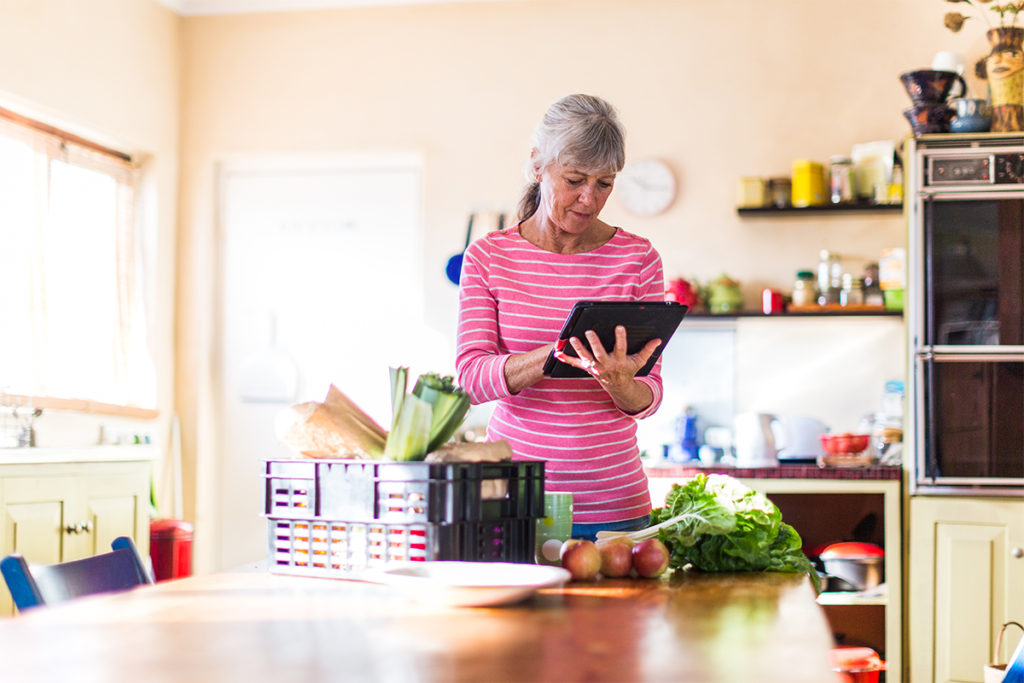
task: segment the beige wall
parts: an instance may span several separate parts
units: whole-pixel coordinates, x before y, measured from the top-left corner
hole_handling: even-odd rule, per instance
[[[96,422],[115,429],[150,433],[161,446],[166,442],[168,425],[173,406],[173,316],[175,292],[175,255],[179,168],[180,16],[150,0],[10,0],[0,3],[0,101],[1,106],[129,153],[142,162],[144,219],[157,236],[158,263],[155,278],[154,340],[158,366],[160,419],[155,423],[127,424],[108,418],[44,415],[43,421],[52,420],[53,429],[97,436]]]
[[[617,105],[628,129],[628,157],[657,156],[671,163],[682,185],[679,200],[663,216],[633,219],[611,201],[604,217],[651,238],[664,257],[666,275],[708,279],[724,271],[741,280],[752,306],[762,286],[788,287],[796,269],[814,264],[820,248],[836,249],[854,268],[876,259],[882,248],[904,244],[902,218],[864,215],[740,220],[734,210],[735,184],[740,175],[788,175],[792,158],[827,159],[859,142],[900,139],[910,131],[900,112],[909,104],[896,75],[905,70],[928,66],[936,50],[955,49],[977,59],[985,46],[977,21],[958,37],[942,28],[944,4],[935,0],[866,0],[862,2],[639,0],[549,0],[519,2],[346,9],[275,14],[187,18],[184,24],[178,397],[185,420],[186,480],[214,467],[215,438],[197,416],[207,410],[214,322],[216,181],[217,162],[243,155],[414,151],[426,157],[424,221],[427,237],[423,260],[429,326],[452,338],[456,319],[456,290],[443,277],[443,262],[463,244],[466,216],[476,209],[512,209],[517,199],[533,126],[547,105],[565,93],[580,91],[602,95]],[[199,492],[199,507],[216,492]]]
[[[157,330],[163,430],[172,408],[183,416],[187,517],[194,518],[199,507],[195,480],[213,456],[203,419],[211,374],[215,284],[216,164],[239,156],[412,150],[426,158],[424,221],[428,237],[422,260],[430,326],[451,337],[455,322],[455,289],[443,277],[443,263],[461,244],[469,211],[513,208],[523,181],[521,171],[534,124],[547,104],[571,90],[602,94],[618,106],[629,131],[629,157],[657,156],[671,163],[682,185],[679,200],[665,215],[648,219],[630,218],[612,200],[605,218],[651,238],[664,256],[667,275],[711,278],[724,270],[742,281],[749,299],[764,285],[787,287],[794,270],[813,262],[818,249],[828,246],[860,264],[904,239],[897,216],[740,220],[733,211],[735,181],[740,175],[786,175],[793,157],[824,159],[858,142],[900,138],[909,131],[900,113],[908,105],[896,74],[927,65],[938,49],[955,49],[974,59],[985,51],[978,20],[956,37],[940,26],[947,4],[932,0],[866,0],[860,3],[763,0],[556,0],[350,9],[183,19],[151,0],[10,0],[0,14],[0,104],[149,159],[147,185],[160,242]]]

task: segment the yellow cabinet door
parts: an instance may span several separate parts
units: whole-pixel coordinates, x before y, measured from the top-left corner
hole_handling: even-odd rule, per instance
[[[0,557],[17,552],[25,556],[28,561],[41,564],[50,564],[62,561],[65,554],[68,499],[74,488],[73,479],[55,477],[26,479],[14,478],[0,480],[0,533]],[[0,615],[10,615],[15,611],[6,584],[0,592]]]
[[[914,497],[910,502],[909,585],[909,621],[911,673],[913,682],[982,682],[984,666],[991,662],[995,640],[1001,625],[1009,620],[1024,621],[1024,502],[987,498]],[[1009,638],[999,656],[1005,662],[1017,639]]]
[[[19,551],[30,562],[38,564],[55,564],[110,551],[113,539],[119,536],[128,536],[134,539],[141,555],[146,558],[149,552],[148,514],[150,465],[148,461],[127,461],[123,462],[65,463],[6,466],[0,469],[0,557]],[[13,614],[14,610],[6,585],[0,587],[0,616]]]

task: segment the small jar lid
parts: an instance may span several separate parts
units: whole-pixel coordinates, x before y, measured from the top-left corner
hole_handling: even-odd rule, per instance
[[[814,279],[815,277],[814,273],[809,270],[800,270],[796,272],[796,277],[799,279]]]

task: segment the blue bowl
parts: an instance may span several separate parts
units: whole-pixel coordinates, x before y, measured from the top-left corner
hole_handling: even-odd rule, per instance
[[[968,133],[989,132],[991,124],[991,117],[979,114],[967,116],[957,116],[952,119],[949,124],[950,131],[956,133]]]

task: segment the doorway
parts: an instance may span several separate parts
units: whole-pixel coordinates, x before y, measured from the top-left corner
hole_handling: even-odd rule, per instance
[[[266,557],[267,531],[263,511],[262,460],[292,455],[274,434],[274,420],[283,408],[305,401],[322,401],[332,382],[385,427],[390,418],[389,365],[408,364],[409,338],[425,338],[422,274],[421,160],[404,157],[345,158],[225,164],[220,175],[219,202],[220,212],[218,304],[214,373],[216,450],[211,456],[218,466],[205,469],[220,479],[202,487],[216,497],[214,530],[217,570],[235,567]]]

